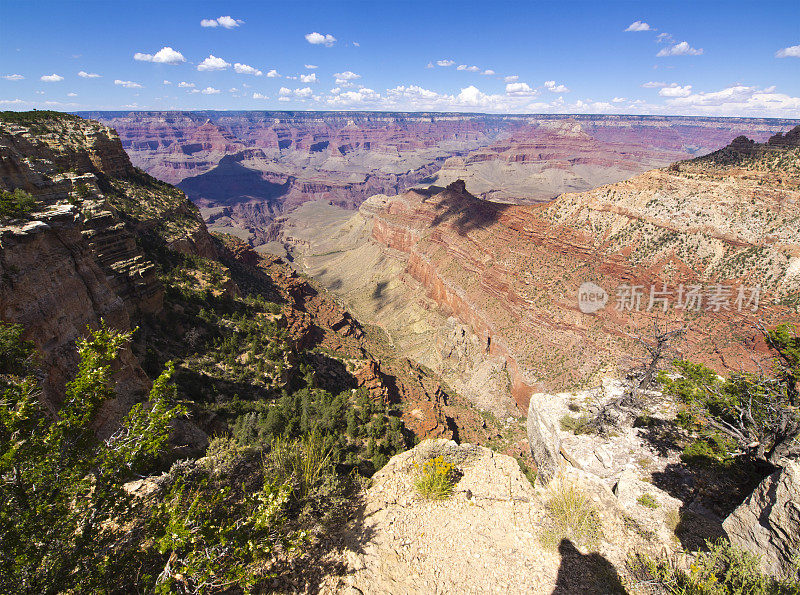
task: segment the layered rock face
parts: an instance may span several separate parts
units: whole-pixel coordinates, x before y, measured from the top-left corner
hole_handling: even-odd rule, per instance
[[[158,182],[134,170],[115,132],[97,123],[62,115],[41,116],[30,121],[0,120],[0,190],[24,189],[37,200],[36,211],[24,220],[6,220],[0,223],[0,317],[3,321],[21,324],[43,357],[43,401],[48,407],[55,407],[67,381],[74,375],[77,363],[75,341],[86,333],[87,327],[98,328],[102,319],[109,327],[125,332],[132,330],[132,319],[161,312],[164,291],[155,274],[155,268],[136,241],[139,234],[159,234],[169,243],[197,253],[211,249],[211,240],[196,209],[179,193],[158,187]],[[120,355],[115,377],[118,398],[106,404],[97,422],[101,435],[110,432],[121,417],[148,390],[150,382],[128,347]],[[142,201],[138,208],[119,210]]]
[[[468,326],[481,348],[472,363],[495,357],[504,359],[512,393],[520,408],[526,408],[533,389],[575,386],[624,365],[622,355],[634,353],[633,332],[647,333],[654,318],[688,326],[685,354],[721,370],[752,366],[748,348],[764,349],[753,326],[757,319],[769,324],[800,321],[796,300],[800,285],[800,195],[797,149],[789,147],[755,160],[745,156],[728,165],[712,156],[686,162],[585,193],[564,195],[547,205],[517,206],[479,200],[455,184],[445,190],[411,191],[396,197],[377,197],[363,204],[358,215],[319,241],[305,245],[304,265],[329,287],[341,294],[363,319],[385,324],[422,361],[446,374],[447,362],[433,337],[445,318],[452,315]],[[581,311],[578,288],[591,281],[607,294],[605,307],[593,312]],[[699,297],[687,303],[690,286]]]
[[[422,182],[445,185],[459,178],[466,180],[475,196],[516,203],[548,200],[564,192],[585,190],[723,146],[743,131],[761,141],[788,124],[777,120],[611,116],[529,116],[437,113],[277,112],[88,112],[84,114],[117,128],[133,163],[159,179],[179,185],[202,209],[207,222],[216,230],[231,232],[257,246],[281,238],[280,216],[308,200],[324,200],[352,210],[372,194],[396,195]]]

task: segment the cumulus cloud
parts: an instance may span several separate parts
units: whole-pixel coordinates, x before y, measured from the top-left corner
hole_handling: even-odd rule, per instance
[[[279,90],[279,95],[282,96],[288,96],[292,94],[292,90],[288,88],[282,86]]]
[[[163,85],[172,85],[172,82],[168,80],[164,79],[166,80],[163,80]]]
[[[340,73],[334,73],[333,75],[335,79],[335,84],[339,86],[351,86],[353,81],[362,77],[360,75],[348,70]]]
[[[316,76],[315,72],[307,75],[300,75],[299,78],[301,82],[306,83],[312,83],[317,82]]]
[[[533,96],[537,94],[537,91],[531,88],[527,83],[521,82],[515,82],[506,84],[506,94],[510,96],[522,97],[523,96]]]
[[[796,45],[783,48],[776,52],[775,57],[779,58],[794,57],[800,58],[800,45]]]
[[[309,87],[304,87],[306,88],[296,89],[294,91],[294,95],[297,97],[301,98],[305,98],[310,97],[313,93],[312,89]]]
[[[669,98],[665,101],[668,105],[677,108],[676,111],[725,116],[747,115],[800,118],[800,97],[795,97],[775,92],[775,87],[762,88],[737,84],[718,91],[692,93],[686,96]]]
[[[6,99],[0,100],[0,105],[17,105],[29,103],[26,101],[24,101],[18,98],[15,99],[11,100]]]
[[[121,86],[127,88],[143,88],[142,84],[132,81],[128,81],[117,79],[114,82],[115,85]]]
[[[306,64],[303,66],[307,69],[317,69],[318,67],[317,65],[307,64]]]
[[[149,62],[175,65],[186,61],[183,55],[179,52],[168,46],[166,46],[154,54],[147,54],[139,52],[134,54],[134,60]]]
[[[612,100],[613,103],[618,103],[625,102],[626,100],[626,98],[622,97],[614,97]]]
[[[311,32],[313,33],[305,34],[305,38],[307,42],[313,45],[323,45],[326,47],[330,47],[334,45],[337,40],[333,35],[329,34],[321,34],[317,32]]]
[[[195,83],[187,82],[183,81],[178,84],[179,89],[180,88],[193,88],[196,86]]]
[[[637,20],[630,24],[625,30],[627,32],[636,32],[647,31],[652,30],[648,23],[641,21]]]
[[[457,67],[457,70],[461,71],[476,72],[480,72],[480,68],[476,66],[469,66],[462,64]]]
[[[252,96],[253,99],[268,99],[268,96],[257,92],[254,92]]]
[[[447,67],[455,65],[455,61],[448,59],[437,60],[436,64],[441,67]]]
[[[662,82],[652,81],[648,81],[650,82],[643,83],[640,87],[647,88],[660,88],[665,87],[668,85],[666,83]]]
[[[544,85],[547,90],[554,93],[565,93],[570,91],[565,85],[561,84],[556,84],[554,80],[544,81]]]
[[[658,93],[660,96],[667,97],[688,97],[691,93],[692,85],[681,86],[675,83],[673,83],[668,86],[661,88]]]
[[[381,99],[381,95],[373,90],[368,88],[362,88],[357,91],[348,91],[336,94],[332,97],[327,98],[327,103],[332,106],[339,106],[362,105],[368,103],[373,103]]]
[[[262,76],[262,71],[248,65],[240,63],[235,63],[234,68],[235,72],[241,74],[245,74],[257,76]]]
[[[232,29],[237,27],[244,23],[244,21],[239,19],[235,19],[230,16],[222,16],[216,19],[205,19],[201,20],[201,27],[212,28],[220,26],[228,29]]]
[[[663,32],[659,33],[656,37],[656,42],[659,43],[674,43],[674,38],[669,33]]]
[[[206,95],[219,94],[221,90],[208,86],[201,91],[201,93]]]
[[[279,73],[274,69],[272,69],[265,75],[269,78],[278,78],[280,77]]]
[[[68,95],[66,96],[71,97],[76,97],[77,95],[77,93],[71,92],[66,94]]]
[[[702,48],[698,49],[691,47],[689,43],[685,41],[683,41],[668,47],[664,48],[657,53],[657,57],[693,55],[702,55],[704,51]]]
[[[519,76],[517,75],[510,75],[504,77],[504,82],[508,83],[515,82],[519,80]]]
[[[44,75],[40,77],[40,80],[44,82],[59,82],[64,80],[64,77],[54,73],[55,74],[48,75]]]
[[[224,60],[224,59],[213,56],[215,55],[210,54],[203,62],[197,65],[197,71],[214,71],[226,69],[232,65]]]
[[[431,69],[435,67],[434,66],[433,62],[429,62],[426,66],[427,69]]]
[[[19,74],[7,74],[9,75],[5,75],[1,76],[6,80],[13,81],[23,80],[25,77]]]
[[[94,73],[87,72],[82,70],[78,72],[78,76],[82,78],[101,78],[101,75]]]
[[[481,71],[481,75],[490,76],[490,75],[494,75],[497,73],[493,70],[491,69],[487,69],[482,72]]]

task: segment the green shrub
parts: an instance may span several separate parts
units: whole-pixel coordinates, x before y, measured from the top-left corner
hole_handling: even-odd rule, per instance
[[[569,431],[577,435],[583,434],[587,434],[591,432],[589,425],[590,418],[587,414],[576,418],[566,414],[560,418],[560,426],[563,431]]]
[[[715,543],[707,542],[708,551],[699,552],[696,559],[687,570],[683,570],[669,559],[656,559],[645,554],[633,554],[628,562],[628,567],[635,580],[641,584],[658,585],[664,592],[675,595],[797,595],[800,591],[800,583],[796,580],[778,581],[764,574],[759,567],[759,557],[739,549],[725,540],[720,540]]]
[[[659,507],[658,502],[649,494],[642,494],[637,500],[638,504],[648,508],[655,509]]]
[[[601,525],[598,510],[589,497],[576,486],[566,480],[555,480],[551,483],[550,494],[544,506],[548,514],[548,519],[540,533],[540,541],[545,548],[555,550],[563,539],[567,539],[578,545],[594,547],[599,543]]]
[[[420,466],[417,462],[413,465],[417,471],[417,475],[414,481],[414,486],[418,493],[423,497],[430,500],[441,500],[448,499],[452,495],[456,480],[456,469],[454,465],[446,461],[441,455],[423,462]]]
[[[25,218],[33,211],[36,206],[36,201],[31,195],[23,190],[18,188],[11,192],[4,190],[0,192],[0,217],[16,219]]]

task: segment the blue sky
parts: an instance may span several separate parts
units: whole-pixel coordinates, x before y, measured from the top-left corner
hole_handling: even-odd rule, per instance
[[[0,27],[0,109],[171,109],[418,110],[529,113],[636,113],[800,117],[800,2],[500,2],[373,1],[367,2],[169,2],[21,1],[1,0],[4,14]]]

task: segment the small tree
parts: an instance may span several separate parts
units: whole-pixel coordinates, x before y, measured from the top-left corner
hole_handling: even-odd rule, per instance
[[[738,372],[725,379],[701,364],[680,360],[674,364],[680,376],[674,380],[661,374],[660,381],[665,391],[678,397],[686,403],[701,437],[710,438],[720,434],[734,442],[738,453],[747,455],[757,462],[777,467],[783,458],[794,458],[800,455],[800,398],[798,394],[798,380],[800,376],[800,337],[785,324],[771,330],[760,328],[773,354],[767,364],[767,369],[756,373]]]
[[[123,490],[124,481],[150,464],[168,440],[170,421],[183,411],[168,404],[175,397],[171,365],[155,382],[147,403],[134,406],[122,422],[120,430],[107,440],[98,440],[92,425],[102,405],[113,397],[111,364],[132,334],[116,332],[104,326],[78,341],[79,365],[77,376],[67,385],[65,399],[54,420],[49,419],[39,401],[39,388],[30,365],[32,346],[20,340],[21,328],[0,323],[0,349],[13,360],[3,359],[0,412],[0,592],[30,592],[43,593],[116,590],[115,577],[124,570],[124,552],[118,552],[119,528],[132,519],[140,503]]]

